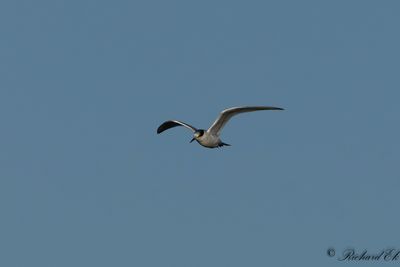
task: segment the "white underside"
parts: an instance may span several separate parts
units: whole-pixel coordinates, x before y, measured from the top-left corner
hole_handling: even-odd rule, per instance
[[[212,135],[206,132],[203,135],[195,139],[200,143],[200,144],[206,147],[212,147],[210,148],[218,147],[218,146],[221,142],[220,138],[218,136]]]

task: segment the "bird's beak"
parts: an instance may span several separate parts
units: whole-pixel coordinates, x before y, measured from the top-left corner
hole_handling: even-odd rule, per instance
[[[195,139],[196,138],[191,138],[193,139],[189,142],[192,143]]]

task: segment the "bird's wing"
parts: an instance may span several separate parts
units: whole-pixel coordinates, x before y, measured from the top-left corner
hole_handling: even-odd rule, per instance
[[[282,108],[266,106],[250,106],[246,107],[233,107],[222,111],[219,116],[207,131],[208,132],[215,135],[219,135],[222,129],[229,120],[231,118],[236,115],[241,113],[257,111],[262,110],[283,110]]]
[[[163,123],[159,126],[157,130],[157,134],[159,134],[168,129],[178,126],[183,126],[193,131],[194,133],[197,129],[196,128],[186,123],[179,121],[175,120],[171,120]]]

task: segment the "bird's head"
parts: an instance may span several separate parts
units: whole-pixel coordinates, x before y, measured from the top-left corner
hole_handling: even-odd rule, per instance
[[[192,140],[191,139],[190,143],[199,138],[203,135],[205,131],[200,129],[201,130],[197,130],[194,132]]]

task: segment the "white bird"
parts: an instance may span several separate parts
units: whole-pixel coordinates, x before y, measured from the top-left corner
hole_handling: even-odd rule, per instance
[[[265,106],[248,106],[246,107],[234,107],[227,109],[223,110],[215,121],[208,130],[198,129],[186,123],[176,120],[170,120],[163,123],[159,126],[157,130],[157,135],[168,129],[178,126],[183,126],[193,131],[193,137],[190,143],[195,140],[201,145],[208,148],[214,148],[224,146],[231,146],[223,142],[222,142],[220,138],[220,134],[223,128],[228,121],[234,116],[241,113],[257,111],[264,110],[285,110],[277,107]]]

